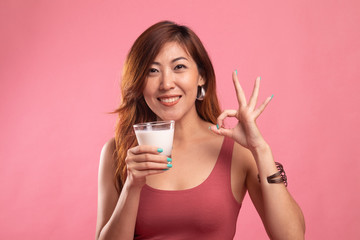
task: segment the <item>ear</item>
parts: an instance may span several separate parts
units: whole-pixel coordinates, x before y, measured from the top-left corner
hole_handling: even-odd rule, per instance
[[[204,78],[199,74],[198,85],[199,86],[203,86],[206,82]]]

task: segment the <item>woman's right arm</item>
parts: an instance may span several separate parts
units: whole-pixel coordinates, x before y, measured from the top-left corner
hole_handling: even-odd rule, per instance
[[[161,173],[167,168],[167,160],[166,156],[159,155],[157,147],[145,146],[139,146],[129,149],[126,160],[128,176],[123,186],[120,186],[121,191],[119,196],[114,182],[115,166],[114,154],[115,148],[115,141],[113,139],[105,144],[101,152],[98,180],[98,207],[96,233],[96,239],[116,239],[129,240],[134,238],[134,232],[141,190],[146,182],[146,175]]]

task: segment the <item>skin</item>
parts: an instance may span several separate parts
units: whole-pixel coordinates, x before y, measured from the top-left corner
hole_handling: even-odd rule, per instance
[[[119,195],[113,182],[114,167],[112,154],[115,148],[115,144],[113,139],[104,145],[100,159],[99,178],[98,213],[96,239],[133,239],[136,219],[141,189],[146,184],[154,188],[166,190],[179,190],[188,189],[199,185],[209,176],[216,162],[224,136],[232,137],[235,141],[233,153],[231,173],[231,185],[234,197],[241,204],[247,190],[263,222],[270,239],[304,239],[305,224],[301,210],[283,184],[268,184],[265,178],[277,171],[270,148],[262,136],[256,124],[256,120],[264,110],[272,97],[268,98],[256,109],[260,83],[260,78],[256,79],[253,92],[248,103],[238,80],[236,72],[233,73],[233,81],[239,105],[237,110],[225,110],[218,118],[219,129],[202,120],[197,114],[195,106],[197,87],[203,85],[206,80],[201,77],[198,71],[196,63],[180,45],[172,41],[164,45],[151,66],[143,94],[148,105],[157,116],[159,120],[176,120],[172,155],[173,165],[168,171],[166,156],[159,155],[157,151],[160,146],[137,146],[128,150],[126,160],[128,176]],[[226,117],[234,117],[238,118],[238,124],[232,129],[224,129],[223,122]],[[261,183],[258,182],[257,174],[260,175]]]

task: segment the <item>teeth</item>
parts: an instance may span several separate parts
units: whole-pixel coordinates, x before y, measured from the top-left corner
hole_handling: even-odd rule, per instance
[[[169,103],[177,101],[180,97],[174,97],[172,98],[160,98],[160,101],[163,102]]]

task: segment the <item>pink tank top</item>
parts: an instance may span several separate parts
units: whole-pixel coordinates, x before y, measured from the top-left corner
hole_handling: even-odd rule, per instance
[[[141,194],[136,223],[134,239],[149,239],[153,240],[157,239],[176,240],[193,239],[198,240],[207,239],[222,240],[233,239],[235,234],[237,218],[241,205],[234,198],[231,188],[231,163],[234,141],[230,138],[225,137],[216,163],[212,171],[206,180],[199,185],[191,189],[171,191],[154,189],[147,185],[143,187]]]

